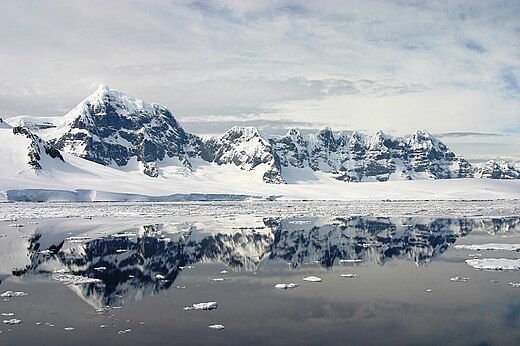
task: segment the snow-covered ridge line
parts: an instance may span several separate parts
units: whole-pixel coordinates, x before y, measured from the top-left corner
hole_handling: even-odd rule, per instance
[[[257,128],[235,126],[221,136],[206,138],[185,132],[167,108],[156,103],[149,103],[103,85],[63,117],[32,125],[28,118],[13,118],[8,121],[12,124],[23,123],[44,138],[52,142],[58,149],[100,164],[126,170],[135,162],[141,172],[152,177],[167,177],[178,171],[184,174],[197,174],[201,163],[237,167],[243,172],[268,183],[296,183],[306,179],[314,179],[317,172],[331,178],[346,182],[461,178],[478,177],[498,179],[520,179],[520,169],[511,165],[491,162],[477,172],[464,158],[458,157],[439,140],[427,132],[419,131],[407,137],[393,137],[378,131],[371,135],[364,135],[357,132],[336,132],[326,128],[314,134],[304,135],[297,129],[292,129],[282,136],[272,136],[260,133]]]

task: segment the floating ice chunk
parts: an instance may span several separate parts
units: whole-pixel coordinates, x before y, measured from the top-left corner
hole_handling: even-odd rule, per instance
[[[364,260],[360,259],[340,259],[339,262],[341,264],[358,263],[362,262]]]
[[[18,319],[14,318],[11,319],[3,320],[3,323],[7,325],[16,325],[22,323],[22,321]]]
[[[304,281],[313,282],[321,282],[322,280],[322,279],[316,276],[310,276],[303,278]]]
[[[102,280],[94,278],[91,278],[77,275],[69,274],[54,274],[53,277],[54,280],[62,283],[66,285],[78,285],[83,284],[98,283],[102,283]]]
[[[507,259],[501,258],[497,259],[489,258],[485,258],[481,259],[476,259],[466,260],[467,264],[476,269],[491,270],[520,270],[520,259]]]
[[[299,285],[295,283],[279,283],[274,286],[275,289],[292,289],[297,287]]]
[[[215,330],[221,330],[225,329],[224,325],[218,324],[211,324],[213,325],[209,325],[208,328]]]
[[[184,307],[183,310],[187,311],[190,310],[212,310],[217,309],[218,305],[218,303],[216,302],[204,302],[200,303],[195,303],[191,306]]]
[[[520,283],[509,282],[511,283],[508,284],[515,288],[520,288]]]
[[[451,276],[450,281],[455,282],[467,282],[471,279],[470,278],[464,277],[454,276],[456,277],[452,277]]]
[[[359,276],[355,273],[346,273],[344,274],[340,274],[340,277],[347,278],[356,278]]]
[[[75,327],[65,327],[64,330],[67,331],[74,331],[75,329]]]
[[[71,271],[67,269],[56,269],[58,270],[54,270],[53,273],[54,274],[63,274],[68,273]]]
[[[87,236],[77,236],[75,237],[69,237],[64,239],[70,241],[79,240],[88,240],[91,238]]]
[[[463,245],[455,245],[454,248],[457,249],[471,250],[475,251],[486,250],[494,250],[515,251],[520,251],[520,244],[506,244],[494,243],[490,243],[489,244],[485,244]]]
[[[4,292],[0,295],[0,297],[8,298],[15,297],[19,297],[26,296],[29,294],[21,291],[11,291],[9,290]]]
[[[124,238],[133,237],[137,235],[135,232],[123,232],[125,233],[120,233],[112,234],[111,237],[114,238]]]

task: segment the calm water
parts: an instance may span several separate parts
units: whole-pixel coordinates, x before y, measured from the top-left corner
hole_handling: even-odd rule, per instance
[[[290,217],[262,218],[249,216],[212,220],[179,220],[159,224],[153,220],[57,219],[0,223],[0,293],[10,290],[26,292],[27,296],[4,298],[0,302],[1,319],[19,318],[23,323],[15,325],[0,324],[0,345],[7,345],[132,345],[137,344],[199,345],[204,344],[227,345],[350,345],[516,345],[520,344],[520,289],[510,284],[520,282],[520,271],[477,271],[464,261],[473,258],[519,258],[517,251],[474,251],[455,249],[454,244],[520,243],[520,218],[388,218],[368,217],[320,218]],[[182,310],[193,303],[218,301],[218,308],[210,311]],[[101,280],[77,285],[58,281],[81,277]],[[298,283],[298,288],[284,290],[274,289],[275,283]],[[301,280],[310,275],[321,277],[322,282],[314,283]],[[209,324],[223,324],[225,330],[211,330]],[[449,279],[456,276],[470,279],[466,282],[454,282]],[[344,278],[340,274],[357,274],[355,278]]]

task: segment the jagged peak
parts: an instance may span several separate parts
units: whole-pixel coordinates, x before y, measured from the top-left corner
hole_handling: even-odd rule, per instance
[[[256,127],[252,126],[234,126],[227,131],[221,136],[224,138],[241,138],[247,141],[252,139],[255,138],[259,138],[263,140],[264,141],[266,141],[265,136],[261,134],[261,133]]]
[[[297,137],[295,138],[301,137],[301,132],[299,128],[290,128],[286,133],[284,136],[287,137]]]
[[[90,123],[94,122],[90,118],[92,114],[89,110],[95,109],[104,110],[109,103],[112,108],[117,109],[120,116],[140,117],[144,115],[151,115],[159,112],[165,115],[171,114],[166,107],[154,102],[149,102],[142,100],[122,91],[112,88],[105,84],[100,84],[98,88],[63,117],[65,125],[69,125],[77,119],[82,118],[84,122]],[[99,116],[103,116],[105,112],[93,113]]]

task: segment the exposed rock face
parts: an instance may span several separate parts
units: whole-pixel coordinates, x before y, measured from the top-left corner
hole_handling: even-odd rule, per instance
[[[339,180],[348,182],[429,179],[469,178],[475,176],[475,170],[464,158],[458,157],[443,143],[429,133],[418,131],[405,138],[388,136],[380,130],[369,136],[354,132],[334,132],[328,127],[314,134],[304,135],[297,129],[292,129],[282,136],[272,136],[261,134],[255,127],[234,127],[220,136],[207,139],[185,132],[168,109],[158,104],[145,102],[122,92],[102,86],[76,107],[61,120],[54,123],[47,122],[39,125],[34,124],[34,131],[52,131],[54,144],[59,149],[104,165],[126,166],[132,159],[136,159],[142,172],[152,177],[161,176],[161,167],[168,165],[180,165],[191,171],[194,158],[219,165],[233,165],[247,172],[257,172],[263,181],[269,183],[286,183],[288,167],[326,173]],[[477,176],[498,179],[513,179],[519,177],[517,168],[488,164]]]
[[[30,144],[28,148],[28,155],[29,159],[28,163],[33,169],[38,170],[42,169],[40,162],[42,155],[47,155],[53,159],[57,158],[63,162],[65,162],[60,152],[53,146],[32,133],[26,128],[22,127],[13,127],[13,134],[18,135],[22,135],[26,137],[31,140]]]
[[[498,179],[520,179],[520,167],[515,167],[512,163],[500,160],[489,160],[484,164],[482,168],[477,169],[477,176],[480,176],[481,178]]]

